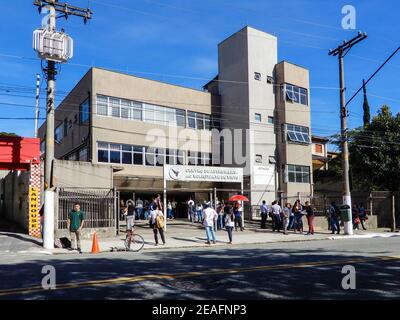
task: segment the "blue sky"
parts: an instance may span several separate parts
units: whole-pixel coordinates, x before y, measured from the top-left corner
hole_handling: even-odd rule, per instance
[[[400,44],[398,15],[400,3],[395,0],[342,1],[322,0],[251,1],[237,0],[122,0],[118,1],[106,0],[74,0],[69,3],[84,7],[89,4],[94,13],[93,19],[85,26],[80,18],[58,19],[58,28],[63,27],[73,37],[75,46],[74,58],[62,67],[57,82],[57,96],[59,102],[92,65],[118,70],[141,76],[198,89],[217,73],[217,44],[247,24],[278,37],[278,58],[304,66],[310,71],[312,126],[313,134],[325,136],[338,132],[340,128],[339,116],[338,69],[337,58],[328,56],[328,50],[337,46],[342,40],[351,38],[356,35],[356,30],[345,30],[341,28],[342,6],[352,4],[357,10],[357,30],[368,32],[368,38],[353,48],[345,59],[347,98],[360,86],[363,78],[367,78]],[[0,43],[0,103],[1,117],[33,117],[35,75],[40,71],[40,62],[32,48],[32,31],[40,25],[42,18],[30,0],[15,0],[0,2],[0,24],[2,39]],[[383,104],[389,104],[395,113],[400,112],[400,94],[398,76],[400,72],[400,53],[378,74],[368,87],[369,99],[372,115]],[[0,131],[15,132],[24,136],[33,136],[34,120],[0,120]],[[354,128],[362,124],[362,95],[350,104],[349,127]]]

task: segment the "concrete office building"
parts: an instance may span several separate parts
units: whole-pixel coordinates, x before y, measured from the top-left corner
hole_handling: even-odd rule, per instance
[[[244,192],[250,199],[253,206],[259,205],[263,199],[270,202],[276,198],[296,196],[298,192],[310,194],[312,190],[312,157],[311,140],[309,82],[307,70],[287,62],[278,63],[276,37],[250,27],[246,27],[218,44],[218,75],[200,90],[195,90],[98,68],[91,68],[64,100],[56,110],[55,134],[56,138],[55,157],[60,159],[91,162],[96,165],[113,166],[113,185],[127,198],[148,198],[155,193],[163,193],[163,169],[164,165],[240,167],[244,168]],[[199,181],[189,182],[168,181],[167,187],[170,191],[167,196],[182,202],[192,195],[196,200],[208,200],[211,196],[210,191],[217,187],[218,199],[241,191],[240,184]],[[233,141],[221,138],[221,129],[232,131]],[[235,149],[246,151],[242,160],[229,156],[230,152],[237,153]],[[44,141],[45,123],[39,130],[40,139]],[[238,136],[234,129],[241,129]]]

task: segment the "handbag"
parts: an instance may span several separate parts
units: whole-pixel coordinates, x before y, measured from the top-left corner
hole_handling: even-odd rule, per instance
[[[160,229],[164,228],[164,217],[161,215],[157,213],[156,221],[156,225],[158,229]]]

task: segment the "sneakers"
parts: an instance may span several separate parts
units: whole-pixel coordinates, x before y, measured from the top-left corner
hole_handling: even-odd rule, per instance
[[[82,251],[79,247],[77,250],[79,254],[82,254]]]
[[[216,244],[216,241],[213,241],[213,244]]]
[[[205,242],[206,244],[210,245],[211,244],[210,241]]]

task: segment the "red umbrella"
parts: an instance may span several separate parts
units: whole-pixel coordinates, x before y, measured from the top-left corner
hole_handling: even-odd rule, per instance
[[[246,197],[242,195],[233,195],[235,196],[231,196],[229,199],[229,201],[248,201],[250,200]]]

